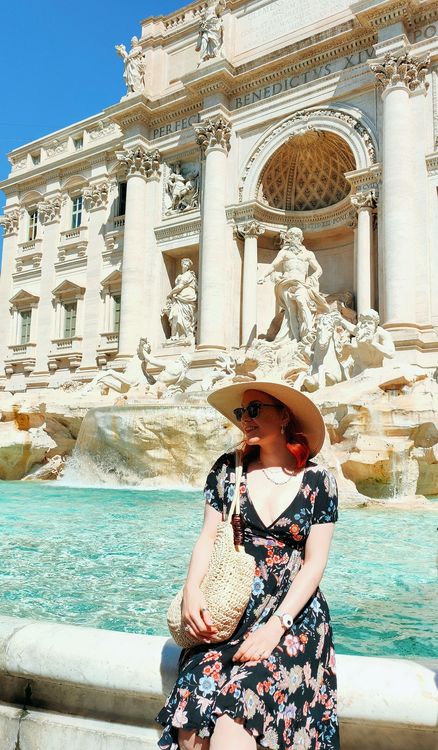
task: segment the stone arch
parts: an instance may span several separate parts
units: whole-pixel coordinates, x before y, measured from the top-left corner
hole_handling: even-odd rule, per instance
[[[20,205],[25,208],[34,207],[36,207],[39,202],[43,200],[43,194],[36,190],[31,190],[23,194],[20,201]]]
[[[323,132],[336,136],[347,143],[355,162],[353,169],[359,170],[368,168],[377,161],[377,139],[372,125],[368,118],[356,108],[350,107],[337,108],[325,107],[318,107],[297,112],[289,116],[269,129],[258,142],[244,167],[239,188],[239,202],[248,202],[256,200],[262,174],[269,161],[278,150],[294,136],[305,134],[312,131]]]
[[[68,193],[68,192],[73,191],[87,187],[89,183],[87,179],[80,175],[74,175],[70,176],[62,182],[62,190]]]

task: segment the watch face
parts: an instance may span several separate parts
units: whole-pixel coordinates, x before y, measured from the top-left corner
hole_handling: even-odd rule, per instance
[[[285,628],[286,627],[288,629],[292,627],[293,623],[293,619],[290,615],[286,614],[285,613],[282,617],[282,622]]]

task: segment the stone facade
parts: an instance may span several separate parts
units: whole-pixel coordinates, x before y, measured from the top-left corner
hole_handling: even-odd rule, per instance
[[[19,391],[57,386],[73,379],[91,381],[103,367],[122,372],[136,353],[140,337],[146,338],[156,363],[174,362],[190,349],[190,380],[202,380],[224,351],[245,346],[267,332],[278,311],[271,284],[257,284],[278,253],[282,234],[297,226],[321,268],[320,291],[324,296],[353,299],[353,315],[376,309],[384,329],[391,333],[399,360],[435,370],[438,357],[438,195],[438,8],[427,0],[321,0],[316,3],[296,2],[290,14],[290,0],[223,0],[217,2],[195,2],[168,16],[146,19],[128,54],[123,44],[116,47],[124,62],[127,92],[121,101],[92,117],[11,152],[11,175],[0,185],[6,196],[3,226],[3,263],[0,284],[0,389]],[[178,284],[183,258],[197,284],[189,335],[179,335],[179,301],[188,306]],[[169,316],[162,311],[173,293],[173,336]]]

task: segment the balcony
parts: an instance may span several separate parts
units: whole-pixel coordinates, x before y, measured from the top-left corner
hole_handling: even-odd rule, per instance
[[[79,226],[81,227],[74,228],[61,232],[60,241],[58,248],[58,258],[60,263],[71,260],[83,259],[86,255],[88,240],[88,227],[84,226]]]
[[[98,346],[96,359],[99,366],[104,366],[108,363],[108,358],[114,358],[110,355],[114,355],[118,352],[119,342],[119,333],[117,332],[100,333],[100,341]]]
[[[5,371],[7,375],[10,375],[17,371],[21,370],[26,374],[30,374],[35,367],[36,359],[36,343],[27,343],[25,344],[16,344],[8,346],[9,353],[5,359]]]
[[[16,273],[20,273],[41,268],[40,267],[42,258],[42,238],[35,238],[35,239],[18,244],[18,251],[16,259]]]
[[[82,337],[70,337],[72,338],[53,339],[50,353],[48,357],[48,366],[50,371],[54,372],[61,366],[66,366],[71,369],[75,369],[80,366],[82,358],[82,353],[81,349],[82,343]]]

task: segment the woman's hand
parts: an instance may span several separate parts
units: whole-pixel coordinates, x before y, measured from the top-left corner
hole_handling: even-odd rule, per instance
[[[284,630],[278,617],[274,617],[266,623],[250,633],[245,639],[233,657],[233,661],[237,662],[258,661],[268,658],[283,636]]]
[[[196,586],[184,588],[182,607],[182,620],[188,635],[205,642],[210,642],[218,630],[213,624],[207,606],[205,598],[200,588]]]

